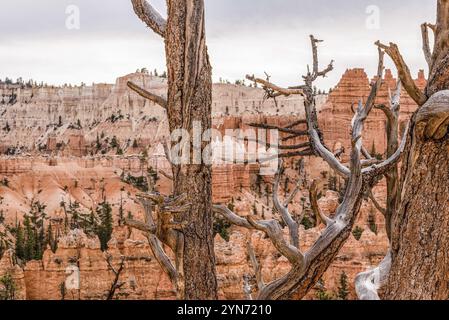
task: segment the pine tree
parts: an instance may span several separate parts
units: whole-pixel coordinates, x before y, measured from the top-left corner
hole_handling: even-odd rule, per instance
[[[97,230],[97,234],[100,241],[102,251],[105,251],[107,249],[107,245],[112,235],[113,228],[112,207],[106,200],[99,205],[97,209],[97,214],[99,218],[99,224]]]
[[[16,223],[15,233],[16,247],[16,256],[24,262],[32,260],[38,260],[42,259],[43,253],[48,243],[47,240],[47,235],[45,229],[45,222],[46,216],[45,211],[45,206],[40,204],[39,202],[33,202],[29,213],[24,216],[23,228],[20,223]]]
[[[24,254],[21,258],[26,262],[34,259],[36,251],[36,241],[35,232],[31,222],[30,217],[26,215],[24,219],[24,230],[25,228],[24,235],[25,235],[24,240]]]
[[[96,147],[97,153],[101,148],[101,142],[98,134],[97,132],[96,141]]]
[[[377,235],[378,234],[378,230],[376,222],[375,210],[373,210],[369,213],[368,218],[368,224],[369,228],[373,233]]]
[[[15,230],[15,252],[16,256],[20,259],[25,260],[25,240],[24,231],[22,225],[18,223]]]
[[[125,191],[125,189],[123,186],[120,191],[121,191],[120,196],[119,216],[119,226],[121,226],[124,222],[124,216],[123,199],[123,191]]]
[[[11,243],[8,237],[8,233],[0,230],[0,259],[6,251],[7,250],[11,248]]]
[[[252,207],[252,209],[253,215],[257,216],[258,214],[258,212],[257,207],[255,202]]]
[[[16,286],[15,282],[11,275],[8,273],[0,278],[0,300],[15,300]]]
[[[364,231],[360,226],[356,226],[352,232],[353,235],[356,240],[358,241],[360,240],[362,236]]]
[[[47,237],[46,241],[49,245],[53,253],[55,253],[57,249],[57,239],[56,235],[53,234],[52,226],[50,223],[49,226],[47,230]]]
[[[342,300],[347,300],[349,295],[348,280],[348,278],[344,270],[340,276],[338,291],[338,298]]]

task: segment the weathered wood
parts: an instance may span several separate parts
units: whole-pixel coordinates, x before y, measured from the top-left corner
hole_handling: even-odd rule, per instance
[[[399,76],[405,89],[412,99],[420,106],[426,102],[428,98],[417,86],[412,77],[409,68],[405,62],[399,50],[398,46],[394,43],[390,43],[389,45],[385,45],[378,41],[377,40],[376,45],[387,53],[393,61],[398,71]]]
[[[211,70],[206,44],[204,6],[204,0],[167,0],[167,21],[163,20],[146,1],[132,0],[136,12],[140,19],[157,33],[164,37],[167,64],[168,86],[167,111],[170,132],[183,129],[192,137],[194,121],[200,123],[203,131],[211,128],[212,81]],[[177,210],[173,216],[173,222],[165,223],[165,226],[180,225],[182,230],[173,236],[174,228],[169,228],[172,235],[169,239],[172,246],[176,246],[177,263],[176,264],[178,288],[182,299],[217,299],[217,294],[212,215],[211,166],[191,158],[194,151],[202,151],[208,145],[205,141],[201,146],[201,150],[195,150],[191,139],[190,144],[191,153],[185,156],[189,159],[188,163],[172,164],[174,191],[174,195],[185,195],[186,202],[190,204],[186,210]],[[165,231],[160,233],[171,235]],[[167,156],[173,161],[172,155]]]
[[[449,142],[446,135],[443,139],[428,138],[425,133],[429,120],[429,112],[438,118],[438,114],[430,112],[438,110],[442,102],[445,106],[449,100],[449,91],[443,91],[432,96],[415,116],[413,123],[412,142],[409,147],[407,160],[404,164],[405,172],[405,177],[402,201],[398,211],[392,218],[392,266],[389,279],[385,287],[385,299],[414,299],[418,300],[427,299],[446,299],[449,295],[449,289],[447,285],[447,278],[449,274],[449,258],[447,254],[449,246],[449,236],[447,231],[449,226]]]
[[[449,67],[449,0],[437,0],[437,21],[435,25],[426,24],[434,32],[435,41],[430,64],[430,74],[425,92],[429,98],[413,116],[407,144],[405,161],[402,166],[403,172],[400,183],[401,187],[401,202],[392,218],[391,244],[392,264],[389,278],[383,289],[385,299],[403,299],[430,300],[441,299],[446,300],[449,295],[449,288],[447,280],[449,275],[449,259],[447,253],[449,249],[449,236],[447,231],[449,226],[449,142],[448,136],[449,116]],[[426,56],[429,49],[425,49]]]
[[[383,52],[379,49],[379,63],[377,80],[372,86],[370,95],[365,105],[359,103],[352,122],[352,130],[351,135],[352,147],[349,167],[344,166],[325,146],[319,130],[313,87],[313,83],[319,76],[324,76],[333,68],[332,63],[323,71],[319,71],[317,45],[320,41],[311,36],[314,63],[313,70],[303,77],[305,85],[291,88],[303,90],[305,97],[305,107],[309,138],[313,153],[325,159],[329,165],[347,180],[347,187],[343,201],[337,210],[333,219],[328,218],[322,214],[318,206],[316,194],[316,184],[312,185],[310,192],[310,198],[318,219],[323,221],[326,226],[320,237],[305,254],[299,250],[298,226],[296,221],[290,215],[287,206],[293,197],[289,196],[283,205],[280,200],[278,193],[282,162],[274,179],[273,196],[273,202],[282,219],[289,229],[291,245],[285,241],[282,230],[277,220],[257,221],[252,217],[245,219],[240,217],[224,206],[216,209],[232,223],[250,229],[254,229],[264,232],[278,251],[287,258],[291,265],[290,271],[282,277],[262,286],[257,295],[257,299],[289,299],[294,293],[301,298],[305,296],[321,277],[330,265],[350,235],[366,193],[378,181],[379,177],[386,173],[400,158],[404,149],[404,142],[389,159],[365,168],[361,159],[362,149],[362,135],[364,123],[374,106],[374,101],[381,84],[383,72]],[[275,86],[271,85],[265,88],[271,96],[276,95]]]

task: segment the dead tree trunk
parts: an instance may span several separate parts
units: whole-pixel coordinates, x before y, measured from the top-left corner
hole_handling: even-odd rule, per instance
[[[409,81],[410,77],[409,71],[395,44],[387,46],[378,43],[394,61],[398,69],[401,80],[408,93],[413,97],[420,107],[413,117],[406,153],[402,183],[402,197],[399,209],[392,219],[391,255],[392,263],[389,277],[385,287],[385,299],[447,299],[449,295],[449,173],[449,141],[448,136],[449,114],[449,56],[449,0],[438,0],[437,25],[422,24],[425,57],[429,65],[429,81],[425,92],[421,92]],[[429,29],[435,33],[435,45],[431,53],[428,34]]]
[[[166,56],[168,75],[168,100],[156,96],[132,84],[129,86],[143,96],[166,108],[171,134],[176,130],[185,130],[190,136],[188,151],[183,156],[189,161],[172,165],[175,195],[183,195],[190,205],[189,209],[174,216],[174,221],[185,226],[180,233],[182,238],[177,255],[181,255],[178,265],[180,297],[187,299],[217,299],[217,293],[213,233],[211,179],[211,166],[202,162],[202,151],[206,146],[206,142],[200,142],[200,147],[194,148],[193,139],[193,127],[195,121],[204,130],[211,129],[212,82],[210,65],[205,41],[204,0],[167,0],[167,22],[144,0],[132,0],[135,11],[141,20],[165,39]],[[193,158],[199,154],[199,161]]]
[[[204,2],[200,0],[173,0],[168,2],[168,16],[166,38],[166,46],[169,86],[168,97],[168,115],[171,132],[182,127],[193,136],[193,121],[199,121],[203,130],[211,128],[212,81],[211,76],[211,70],[205,41],[204,16]],[[185,280],[185,299],[217,299],[217,284],[216,280],[212,213],[211,166],[202,163],[173,166],[174,186],[175,194],[179,195],[184,194],[191,205],[190,210],[181,217],[182,221],[189,223],[183,231],[184,239],[183,269]],[[191,154],[196,151],[191,145]],[[205,143],[200,151],[204,149]]]

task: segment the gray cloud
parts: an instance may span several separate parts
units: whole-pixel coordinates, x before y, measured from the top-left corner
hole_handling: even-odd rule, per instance
[[[312,33],[326,42],[320,47],[322,65],[332,59],[336,59],[336,70],[329,78],[320,81],[319,85],[326,88],[334,85],[346,68],[355,67],[365,67],[371,75],[375,72],[377,52],[372,43],[378,39],[398,42],[414,73],[425,65],[421,50],[419,26],[423,21],[434,21],[436,1],[430,0],[395,0],[206,0],[206,11],[209,49],[213,64],[215,80],[221,77],[233,80],[239,78],[250,72],[262,74],[265,70],[270,72],[276,80],[283,84],[296,83],[310,61],[308,35]],[[139,67],[164,69],[164,55],[162,41],[148,30],[135,16],[129,0],[4,0],[0,14],[0,76],[33,78],[51,83],[112,82],[116,77],[133,71]],[[70,3],[79,6],[81,14],[81,30],[67,30],[65,26],[65,9]],[[366,8],[371,5],[379,6],[380,13],[380,30],[370,30],[366,28]],[[151,0],[153,4],[163,12],[164,0]]]

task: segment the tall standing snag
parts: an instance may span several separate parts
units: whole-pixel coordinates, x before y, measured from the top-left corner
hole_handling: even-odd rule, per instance
[[[132,83],[127,84],[137,93],[166,108],[169,122],[170,133],[181,128],[192,135],[194,121],[199,122],[204,130],[211,128],[212,79],[210,66],[205,39],[204,0],[167,0],[167,21],[145,0],[132,0],[133,7],[138,17],[165,40],[165,46],[168,76],[168,99],[152,94]],[[161,255],[164,269],[169,270],[172,278],[176,283],[180,299],[217,299],[217,286],[213,240],[211,189],[211,165],[202,164],[180,164],[172,165],[174,188],[174,195],[185,195],[185,201],[190,204],[187,209],[173,214],[173,221],[183,226],[180,230],[176,230],[177,236],[176,254],[177,258],[175,276],[172,266],[167,268],[167,257]],[[191,139],[189,159],[195,151]],[[207,147],[204,142],[200,151]],[[159,239],[152,239],[155,243]]]
[[[374,106],[375,98],[381,85],[383,70],[383,52],[379,51],[379,57],[378,78],[372,86],[370,96],[364,105],[360,101],[353,120],[351,134],[352,147],[349,168],[341,163],[337,158],[325,145],[318,124],[313,84],[318,77],[324,76],[333,69],[332,62],[324,71],[319,70],[317,45],[320,41],[311,36],[313,56],[313,69],[304,76],[304,85],[284,89],[269,82],[252,76],[246,76],[250,80],[258,82],[273,98],[279,95],[300,94],[305,98],[305,104],[306,121],[295,122],[293,126],[307,124],[307,131],[292,130],[290,126],[278,129],[296,136],[306,135],[310,138],[307,144],[298,146],[298,150],[292,152],[288,155],[280,153],[280,157],[299,156],[306,152],[323,158],[336,172],[347,180],[347,187],[344,197],[333,218],[326,217],[320,210],[316,200],[317,187],[313,182],[310,192],[312,207],[316,216],[326,227],[319,238],[310,248],[307,252],[301,252],[299,243],[300,237],[298,225],[289,212],[288,205],[292,198],[290,195],[284,203],[279,200],[278,189],[278,180],[281,173],[281,164],[275,179],[273,201],[276,209],[289,231],[289,241],[285,240],[282,228],[278,220],[256,221],[254,217],[242,218],[224,206],[215,206],[215,210],[232,223],[241,227],[257,230],[265,233],[279,252],[291,263],[291,269],[287,274],[265,285],[260,275],[260,267],[254,261],[254,254],[251,258],[255,267],[258,285],[258,299],[288,299],[294,294],[302,299],[319,280],[328,268],[350,235],[365,195],[378,181],[381,176],[389,171],[399,160],[405,145],[405,138],[402,143],[388,159],[372,165],[366,165],[362,159],[362,135],[364,123]],[[258,127],[262,125],[253,124]]]

